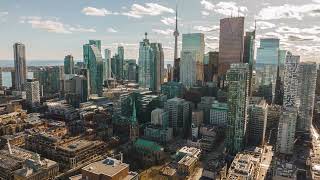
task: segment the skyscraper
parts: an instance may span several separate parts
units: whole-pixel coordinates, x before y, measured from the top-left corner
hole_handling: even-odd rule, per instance
[[[248,64],[231,64],[230,69],[227,71],[226,80],[228,84],[228,115],[227,130],[226,147],[228,151],[232,154],[234,154],[240,151],[244,148],[245,142],[245,137],[247,122],[248,93],[248,73],[249,69]]]
[[[172,98],[174,99],[169,99],[166,103],[165,108],[169,115],[169,127],[173,128],[173,131],[175,136],[182,135],[186,135],[186,130],[191,127],[190,114],[190,104],[186,100],[178,98]]]
[[[243,61],[244,47],[244,17],[232,17],[234,18],[229,18],[221,19],[220,22],[220,31],[219,52],[219,76],[224,76],[232,63],[242,63]]]
[[[253,68],[255,61],[254,63],[255,53],[255,46],[256,30],[255,30],[251,32],[246,32],[246,34],[244,38],[244,54],[243,61],[244,63],[248,63],[249,67],[249,94],[251,97],[252,93],[252,86],[253,82],[252,81],[253,72],[254,66]]]
[[[219,52],[208,52],[204,57],[204,81],[206,82],[217,81],[218,77],[218,70]]]
[[[270,85],[270,84],[274,86],[276,81],[277,70],[279,61],[279,53],[280,39],[269,38],[267,39],[261,39],[260,42],[260,46],[257,50],[257,57],[256,68],[259,78],[258,76],[259,81],[257,83],[260,85]]]
[[[104,80],[106,80],[110,78],[111,78],[111,50],[107,49],[105,49],[104,54],[105,52],[104,65],[104,74],[103,72],[104,76]]]
[[[64,74],[72,74],[76,73],[74,71],[74,59],[72,55],[67,55],[66,57],[65,55],[64,62]]]
[[[139,54],[138,64],[139,66],[139,83],[140,87],[145,88],[152,90],[154,87],[155,82],[153,73],[155,73],[154,68],[153,70],[154,64],[154,55],[153,50],[150,44],[149,39],[147,39],[147,33],[145,33],[145,38],[141,43],[140,41]]]
[[[21,43],[16,43],[13,45],[14,53],[14,65],[15,73],[14,80],[15,84],[14,86],[16,90],[21,91],[23,90],[23,86],[26,81],[27,75],[26,58],[25,49],[25,45]]]
[[[102,95],[103,83],[103,63],[101,53],[101,41],[99,40],[90,40],[89,43],[84,45],[83,48],[84,62],[86,67],[89,71],[90,77],[89,75],[90,92],[91,94],[95,94]]]
[[[277,152],[288,154],[293,154],[293,147],[295,139],[296,124],[297,118],[298,109],[300,104],[298,95],[299,83],[299,77],[298,79],[299,71],[300,56],[295,56],[290,53],[287,54],[284,70],[284,88],[283,107],[283,111],[279,123],[277,141]]]
[[[181,81],[180,80],[180,59],[178,57],[178,39],[179,35],[178,26],[178,7],[176,7],[176,15],[175,19],[176,17],[175,29],[174,34],[173,34],[175,39],[174,50],[174,59],[173,76],[173,80],[177,82]]]
[[[308,132],[310,132],[312,123],[314,106],[315,92],[316,87],[317,69],[317,64],[314,62],[301,62],[299,66],[299,76],[298,74],[299,82],[299,93],[300,103],[298,115],[297,126],[297,131]]]
[[[315,92],[316,96],[320,96],[320,66],[318,66],[317,75],[316,90],[316,94]]]
[[[261,101],[257,103],[251,104],[248,107],[248,119],[247,138],[247,145],[254,146],[259,146],[264,145],[265,136],[266,132],[267,120],[268,109],[268,105],[265,100]]]
[[[40,102],[40,88],[39,81],[37,81],[34,79],[28,79],[25,83],[26,99],[27,104],[31,107],[33,107],[39,104]]]
[[[123,68],[124,64],[124,48],[123,46],[119,46],[118,49],[118,54],[119,58],[117,62],[117,66],[118,70],[117,69],[119,79],[124,79],[123,75],[124,75],[123,69],[124,67]]]
[[[154,59],[154,63],[153,72],[154,70],[153,76],[154,76],[153,78],[155,82],[154,83],[154,87],[153,89],[157,91],[160,91],[160,86],[163,82],[164,64],[164,55],[162,45],[161,43],[151,43],[151,48],[153,49]]]
[[[204,79],[203,67],[204,51],[205,49],[204,34],[200,33],[194,33],[190,34],[183,34],[182,47],[181,55],[180,68],[180,82],[181,82],[188,88],[192,87],[198,84],[198,83],[202,83]]]

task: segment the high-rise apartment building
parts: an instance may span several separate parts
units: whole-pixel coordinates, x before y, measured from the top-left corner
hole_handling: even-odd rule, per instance
[[[65,77],[61,77],[60,68],[59,66],[47,66],[49,67],[44,67],[33,73],[34,78],[38,80],[36,81],[39,81],[40,87],[40,91],[42,96],[50,96],[55,94],[59,92],[60,88],[60,79]]]
[[[205,49],[204,34],[200,33],[194,33],[190,34],[183,34],[182,47],[181,55],[180,68],[180,82],[181,82],[188,88],[190,88],[198,84],[198,83],[202,83],[204,79],[203,67],[204,51]]]
[[[219,103],[221,102],[215,101],[210,110],[210,124],[218,126],[225,127],[227,126],[228,114],[228,104],[224,103]]]
[[[161,43],[151,43],[151,48],[153,49],[154,59],[154,66],[153,70],[154,72],[153,74],[155,82],[154,83],[154,90],[159,92],[160,91],[160,87],[163,82],[164,72],[164,54],[163,50],[162,45]]]
[[[226,148],[230,153],[234,154],[240,151],[244,148],[245,142],[245,137],[247,126],[247,119],[248,97],[248,73],[249,69],[248,64],[231,64],[230,68],[227,73],[226,78],[228,85],[228,101],[227,99],[228,107],[228,118],[227,129]]]
[[[118,49],[118,54],[119,58],[117,64],[117,68],[118,68],[117,72],[118,72],[119,79],[124,79],[123,74],[124,76],[124,71],[123,73],[124,69],[123,70],[124,62],[124,48],[123,46],[119,46]]]
[[[190,118],[190,103],[183,99],[177,98],[172,98],[174,99],[169,99],[166,103],[165,107],[167,112],[168,112],[169,118],[169,127],[173,128],[173,131],[175,136],[180,135],[186,135],[187,132],[186,131],[191,125]]]
[[[220,25],[219,58],[219,76],[224,76],[232,63],[242,63],[243,61],[244,47],[244,17],[233,17],[231,18],[220,19]]]
[[[128,65],[127,70],[127,75],[126,79],[130,81],[135,82],[137,81],[137,74],[138,70],[137,66],[136,61],[135,59],[131,59],[127,60]]]
[[[265,100],[261,101],[257,103],[251,104],[248,107],[248,117],[247,136],[247,145],[254,146],[259,146],[264,145],[265,136],[266,132],[267,120],[268,109],[268,105]]]
[[[152,90],[154,86],[155,81],[154,79],[154,75],[153,75],[155,72],[153,68],[154,66],[154,55],[153,50],[150,44],[149,39],[147,39],[147,33],[145,33],[145,38],[141,43],[140,41],[139,56],[138,62],[139,68],[139,83],[140,87],[150,89]]]
[[[64,74],[75,74],[74,67],[74,59],[72,55],[67,55],[66,57],[65,55],[64,62]]]
[[[112,77],[111,74],[111,50],[107,49],[105,49],[104,52],[105,56],[104,61],[104,66],[103,64],[104,69],[104,73],[103,71],[104,76],[104,80],[106,80]]]
[[[251,32],[246,32],[244,39],[244,54],[243,61],[244,63],[248,63],[249,67],[249,93],[250,97],[252,95],[253,77],[253,71],[255,63],[254,61],[255,57],[255,44],[256,34],[256,30],[255,30]]]
[[[15,82],[14,87],[16,90],[21,91],[23,90],[23,86],[26,81],[27,77],[27,71],[26,60],[25,45],[21,43],[16,43],[13,45],[14,55],[14,67],[15,71],[14,82]]]
[[[164,67],[163,68],[164,61],[164,57],[162,45],[159,43],[150,43],[149,39],[147,39],[147,33],[145,33],[145,38],[142,43],[141,41],[140,43],[139,54],[139,58],[138,62],[139,66],[139,83],[140,87],[146,88],[153,91],[160,91],[160,85],[161,85],[163,81],[163,77]]]
[[[90,94],[95,94],[102,95],[103,85],[103,63],[101,53],[101,41],[99,40],[89,40],[89,44],[85,44],[83,47],[84,62],[86,67],[87,68],[90,75],[89,78],[90,90]]]
[[[312,123],[314,106],[315,94],[316,87],[317,71],[317,64],[314,62],[301,62],[299,66],[299,76],[298,74],[299,82],[299,90],[298,90],[300,101],[297,124],[297,131],[308,132],[310,132]]]
[[[27,79],[27,81],[25,83],[26,99],[27,104],[31,107],[33,107],[39,104],[40,102],[40,88],[39,81],[37,81],[34,79]]]
[[[283,111],[279,122],[277,142],[277,152],[288,154],[293,154],[293,147],[295,139],[296,125],[298,109],[300,104],[300,100],[298,96],[299,84],[299,68],[300,58],[299,56],[295,56],[288,52],[285,63],[284,68],[284,88],[283,107]]]

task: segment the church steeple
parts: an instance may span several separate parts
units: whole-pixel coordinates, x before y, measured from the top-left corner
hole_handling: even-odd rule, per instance
[[[132,123],[137,123],[136,111],[136,107],[135,102],[132,98],[133,108],[131,119],[131,123],[134,124]]]

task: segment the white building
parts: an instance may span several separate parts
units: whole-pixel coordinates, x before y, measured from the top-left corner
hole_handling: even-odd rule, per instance
[[[34,79],[28,79],[26,83],[25,82],[26,99],[27,104],[33,107],[40,103],[40,88],[39,81],[37,81]]]
[[[299,70],[300,56],[295,56],[288,52],[285,63],[284,82],[283,112],[280,118],[278,130],[277,145],[277,151],[281,153],[288,154],[293,154],[293,149],[295,138],[296,125],[298,108],[300,104],[298,95],[299,85]]]

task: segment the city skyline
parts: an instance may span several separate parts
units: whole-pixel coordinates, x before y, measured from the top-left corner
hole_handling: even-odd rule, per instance
[[[82,60],[82,45],[90,39],[102,40],[102,49],[107,48],[111,49],[114,54],[118,45],[124,46],[125,52],[125,58],[132,58],[137,59],[138,55],[139,42],[143,39],[144,32],[148,32],[150,41],[162,43],[166,60],[173,61],[174,45],[173,33],[175,26],[175,1],[136,1],[132,2],[126,1],[119,2],[73,1],[63,2],[64,8],[58,0],[54,3],[34,0],[28,2],[16,1],[1,1],[0,15],[1,33],[4,37],[0,47],[0,60],[13,60],[12,49],[12,43],[21,42],[26,45],[26,54],[27,60],[44,60],[63,59],[65,55],[72,54],[78,62]],[[179,18],[179,30],[180,34],[201,32],[205,34],[206,52],[218,50],[219,44],[219,19],[233,16],[245,16],[245,31],[253,30],[255,19],[257,23],[257,42],[263,37],[275,37],[280,39],[280,47],[300,55],[302,61],[319,61],[316,56],[320,51],[320,37],[318,37],[320,26],[313,24],[319,16],[320,0],[309,0],[303,3],[296,0],[289,1],[285,0],[275,2],[271,0],[261,1],[251,5],[249,1],[238,1],[192,0],[187,3],[180,0],[178,4]],[[179,50],[181,50],[182,36],[179,36]]]

